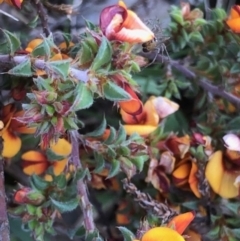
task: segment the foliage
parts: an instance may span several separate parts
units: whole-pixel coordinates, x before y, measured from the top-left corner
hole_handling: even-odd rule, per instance
[[[102,10],[98,27],[86,20],[86,30],[75,38],[67,33],[62,33],[63,42],[58,42],[49,28],[44,7],[59,10],[59,6],[43,1],[2,1],[24,13],[24,7],[32,2],[39,15],[32,24],[40,21],[43,27],[44,36],[24,41],[7,29],[1,29],[3,38],[0,46],[1,96],[0,130],[1,144],[1,171],[5,159],[5,184],[2,176],[0,183],[1,197],[9,194],[11,202],[0,199],[0,213],[4,213],[2,220],[8,223],[7,212],[10,216],[11,240],[52,240],[59,235],[67,239],[99,240],[156,241],[163,237],[172,240],[201,240],[237,240],[239,235],[239,216],[240,138],[238,109],[240,105],[239,92],[240,54],[240,6],[233,6],[229,17],[223,9],[214,8],[206,20],[200,8],[190,9],[190,4],[182,3],[181,7],[173,6],[169,14],[171,19],[164,31],[154,21],[148,26],[121,1]],[[72,14],[70,5],[64,10],[68,14]],[[10,240],[7,227],[7,236],[2,236],[5,241]],[[144,53],[138,50],[143,43]]]

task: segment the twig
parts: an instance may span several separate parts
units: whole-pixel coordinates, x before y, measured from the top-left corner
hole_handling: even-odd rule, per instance
[[[150,197],[149,195],[142,192],[138,190],[136,186],[132,183],[127,180],[126,178],[122,180],[123,184],[123,188],[129,193],[133,195],[135,197],[134,200],[139,203],[140,206],[148,211],[153,214],[161,218],[162,218],[162,223],[168,223],[168,221],[178,214],[177,212],[166,205],[155,200]]]
[[[50,35],[51,32],[48,25],[48,18],[46,13],[45,12],[44,7],[40,0],[31,0],[32,4],[37,10],[38,15],[42,25],[43,31],[46,36],[46,37]]]
[[[92,205],[89,200],[88,195],[87,186],[83,179],[79,180],[78,179],[77,185],[78,195],[80,196],[81,202],[82,212],[83,210],[84,222],[85,228],[88,233],[94,232],[96,229],[93,218],[93,214]],[[72,155],[71,157],[75,167],[80,169],[83,168],[81,162],[80,163],[79,150],[79,133],[76,131],[72,131],[70,132],[70,136],[72,147]]]
[[[226,99],[228,101],[234,105],[239,109],[240,109],[240,98],[239,98],[228,92],[222,88],[218,86],[216,86],[210,83],[210,81],[205,78],[197,79],[197,75],[186,67],[182,65],[177,61],[172,60],[167,57],[166,57],[162,55],[160,53],[156,59],[156,61],[160,62],[164,62],[171,65],[172,66],[188,78],[192,80],[195,80],[198,85],[202,87],[205,91],[207,91],[211,93],[215,96],[219,96]],[[147,53],[143,53],[142,56],[146,57],[151,58],[151,54]]]
[[[23,62],[28,60],[29,59],[32,63],[32,67],[36,68],[37,69],[48,71],[48,70],[52,71],[48,68],[48,63],[41,59],[31,59],[29,55],[23,55],[15,56],[11,58],[10,57],[9,55],[0,55],[0,73],[1,74],[8,73],[6,72],[1,72],[2,71],[7,71],[13,67],[17,64],[23,63]],[[87,82],[89,78],[88,75],[88,70],[82,70],[78,69],[73,66],[69,68],[69,76],[70,76],[78,81]]]
[[[6,196],[5,192],[4,179],[4,175],[3,158],[0,158],[0,240],[9,241],[10,241],[10,235],[9,230],[10,232],[8,218],[7,213]],[[0,153],[2,153],[3,145],[3,140],[1,137],[0,142]]]

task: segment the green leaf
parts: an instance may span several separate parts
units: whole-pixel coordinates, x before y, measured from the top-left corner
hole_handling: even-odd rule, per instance
[[[131,160],[132,162],[137,168],[140,172],[143,170],[144,164],[149,158],[149,156],[147,155],[140,155],[142,156],[131,157]]]
[[[79,169],[76,174],[75,179],[76,180],[81,180],[85,178],[87,175],[88,180],[90,176],[91,177],[90,173],[88,169],[89,168],[84,168],[86,169]]]
[[[48,42],[46,38],[44,38],[42,43],[36,46],[33,50],[31,54],[31,55],[35,57],[40,56],[45,56],[47,60],[48,59],[51,57],[51,47],[49,41]]]
[[[234,63],[231,68],[230,71],[231,74],[239,74],[240,72],[240,63]]]
[[[189,41],[192,42],[190,41],[204,43],[204,40],[200,32],[194,31],[196,32],[191,32],[189,36]]]
[[[117,150],[118,154],[124,156],[129,156],[131,153],[130,149],[126,146],[120,146]]]
[[[31,65],[30,59],[29,58],[17,65],[13,68],[8,71],[8,74],[18,76],[28,77],[32,76]]]
[[[94,157],[96,164],[96,166],[94,170],[95,173],[99,173],[104,169],[105,165],[105,161],[102,155],[101,155],[96,152],[94,152]]]
[[[112,147],[108,146],[108,153],[107,151],[108,156],[113,157],[111,158],[115,158],[117,154],[116,153],[114,149]]]
[[[54,152],[49,148],[48,149],[47,147],[46,154],[48,161],[53,162],[58,161],[62,161],[65,157],[66,156],[59,155]]]
[[[91,69],[96,71],[97,70],[104,65],[111,61],[112,57],[112,48],[110,43],[107,38],[103,36],[102,39],[101,43],[96,56],[91,66]]]
[[[58,188],[61,189],[65,189],[67,185],[67,182],[65,174],[61,174],[61,175],[55,177],[55,180],[54,180],[57,185]]]
[[[105,98],[110,100],[111,101],[123,101],[130,100],[131,98],[131,96],[123,89],[114,83],[109,81],[103,85],[103,93]]]
[[[72,211],[72,210],[76,209],[79,204],[79,200],[81,200],[77,197],[72,199],[68,201],[59,201],[54,199],[50,197],[50,199],[52,203],[61,213],[68,212]]]
[[[34,174],[35,175],[32,175],[30,179],[31,185],[34,189],[41,191],[45,190],[46,189],[47,189],[50,184],[50,183],[46,181],[40,177]]]
[[[184,24],[184,21],[182,15],[180,11],[174,11],[170,12],[170,15],[173,20],[179,24],[182,25]]]
[[[81,48],[79,52],[77,57],[79,58],[79,64],[82,65],[89,63],[93,60],[94,56],[93,52],[91,48],[88,44],[87,42],[83,41],[81,43]]]
[[[92,132],[87,133],[86,136],[95,137],[97,137],[102,136],[106,128],[106,124],[107,125],[105,117],[104,117],[100,125],[97,129]]]
[[[73,110],[76,111],[83,109],[89,108],[93,103],[93,94],[91,90],[89,89],[87,85],[82,82],[79,82],[76,87],[76,88],[74,96],[75,96],[75,100],[72,106]]]
[[[39,17],[38,16],[37,14],[35,17],[36,18],[33,18],[30,22],[29,21],[27,25],[31,28],[33,28],[37,27]]]
[[[19,48],[21,44],[19,39],[12,33],[6,30],[1,29],[3,32],[7,41],[10,52],[9,54],[12,56],[14,55],[15,51]]]
[[[126,227],[118,226],[120,227],[116,227],[119,229],[122,234],[124,238],[124,241],[131,241],[135,239],[135,235],[128,229]]]
[[[116,144],[116,145],[121,143],[126,140],[127,135],[123,126],[123,125],[120,124],[120,127],[117,134],[117,137],[114,144]]]
[[[116,132],[115,128],[114,128],[110,126],[110,135],[109,136],[103,143],[107,145],[112,144],[116,137]]]
[[[111,164],[111,168],[109,172],[109,174],[107,178],[107,179],[110,178],[114,177],[115,176],[119,173],[120,169],[120,161],[119,161],[115,159],[113,159]]]
[[[53,61],[47,62],[47,66],[49,67],[58,74],[59,74],[65,81],[69,73],[70,64],[70,60],[68,58],[67,60],[63,60]]]
[[[37,207],[33,205],[29,204],[26,205],[27,212],[31,215],[35,215]]]

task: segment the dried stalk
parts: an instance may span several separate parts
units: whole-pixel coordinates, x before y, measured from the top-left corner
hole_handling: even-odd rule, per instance
[[[126,178],[122,180],[123,184],[123,188],[127,191],[126,192],[131,194],[134,196],[134,200],[143,208],[147,210],[148,212],[161,218],[162,219],[162,223],[167,223],[175,216],[179,214],[174,210],[169,207],[165,204],[159,202],[151,198],[149,195],[138,190],[136,186],[132,183],[127,180]]]

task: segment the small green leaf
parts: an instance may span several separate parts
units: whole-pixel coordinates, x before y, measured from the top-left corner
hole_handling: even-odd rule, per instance
[[[114,83],[109,81],[103,85],[103,93],[105,98],[110,100],[111,101],[123,101],[130,100],[131,98],[131,96],[123,89]]]
[[[101,67],[106,64],[110,61],[111,61],[112,55],[112,48],[110,43],[107,38],[103,36],[102,39],[101,43],[96,56],[91,66],[91,69],[96,71],[97,70]]]
[[[120,127],[117,134],[117,137],[114,144],[116,144],[116,145],[121,143],[126,140],[127,135],[123,126],[123,125],[120,124]]]
[[[68,201],[59,201],[54,199],[50,197],[50,199],[52,203],[61,213],[68,212],[72,211],[72,210],[76,209],[79,204],[79,198],[77,197],[72,199]]]
[[[104,117],[101,123],[97,129],[92,132],[87,133],[86,136],[95,137],[97,137],[102,136],[106,128],[106,124],[107,125],[105,117]]]
[[[27,24],[30,28],[34,28],[37,27],[39,17],[38,16],[37,14],[35,17],[36,18],[34,18]]]
[[[29,58],[17,65],[13,68],[8,71],[9,74],[12,75],[19,76],[28,77],[32,76],[31,65],[30,59]]]
[[[104,169],[105,165],[105,161],[102,155],[101,155],[96,152],[94,152],[94,157],[96,164],[96,166],[94,170],[95,173],[99,173]]]
[[[54,152],[49,148],[48,149],[47,147],[46,154],[48,161],[53,162],[58,161],[62,161],[65,157],[66,156],[59,155]]]
[[[147,155],[142,155],[140,156],[136,156],[131,158],[132,163],[135,165],[140,172],[143,170],[144,164],[149,158],[149,156]]]
[[[91,48],[88,44],[87,42],[83,41],[81,43],[81,48],[79,52],[77,57],[79,58],[79,64],[82,65],[89,63],[93,60],[94,56],[93,52]]]
[[[19,48],[21,44],[19,39],[12,33],[6,30],[1,29],[3,32],[7,41],[10,52],[9,54],[12,56],[14,55],[15,51]]]
[[[67,182],[65,174],[61,174],[61,175],[55,177],[55,183],[56,183],[58,188],[61,189],[65,189],[67,184]]]
[[[89,172],[88,168],[84,168],[86,169],[79,169],[76,174],[75,179],[76,180],[81,180],[85,178],[87,175],[88,180],[90,175],[91,176]]]
[[[181,25],[185,24],[184,23],[184,21],[182,15],[180,11],[174,11],[170,13],[171,18],[176,22]]]
[[[234,63],[231,68],[230,71],[231,74],[239,74],[240,72],[240,63]]]
[[[124,156],[129,156],[131,153],[130,149],[126,146],[120,146],[117,150],[118,154]]]
[[[191,32],[189,36],[189,41],[192,42],[190,41],[204,43],[204,40],[200,32],[194,31],[196,32]]]
[[[128,229],[126,227],[118,226],[120,227],[116,227],[119,229],[122,234],[124,238],[124,241],[131,241],[135,239],[135,235]]]
[[[37,207],[33,205],[29,204],[26,205],[27,212],[31,215],[35,215]]]
[[[117,156],[115,155],[117,155],[115,151],[112,147],[108,146],[108,150],[107,154],[111,157],[113,158]]]
[[[41,191],[47,189],[50,184],[50,183],[46,181],[40,177],[36,175],[32,175],[30,179],[31,183],[31,186],[35,189]]]
[[[89,89],[87,85],[82,82],[79,82],[76,87],[75,94],[74,92],[75,100],[72,106],[73,110],[76,111],[83,109],[89,108],[93,103],[93,94],[91,90]]]
[[[107,178],[107,179],[110,178],[114,177],[115,176],[119,173],[120,169],[120,161],[119,161],[115,159],[113,159],[111,164],[111,168],[109,172],[109,174]]]
[[[70,60],[68,58],[67,60],[63,60],[53,61],[47,62],[47,66],[52,70],[56,72],[58,74],[59,74],[65,81],[69,73],[70,64]]]
[[[109,136],[103,143],[107,145],[112,144],[116,137],[116,130],[112,127],[110,125],[110,135]]]
[[[33,50],[31,54],[31,55],[35,57],[40,56],[45,56],[47,60],[48,59],[51,57],[51,47],[49,42],[44,38],[42,43],[36,46]]]

